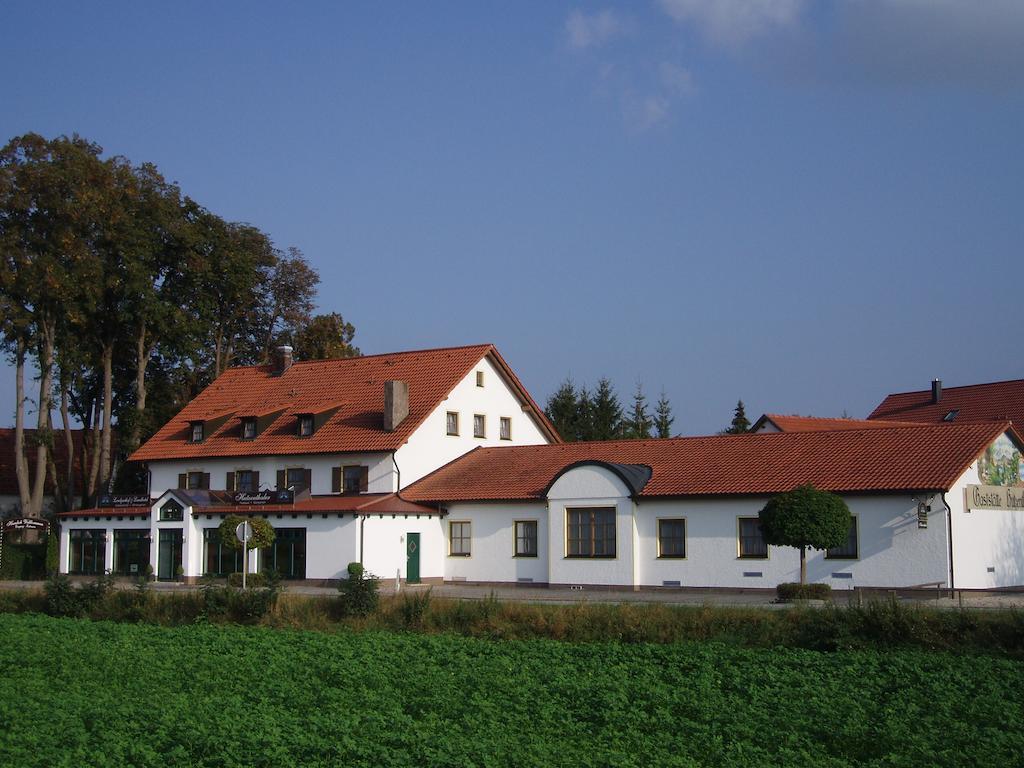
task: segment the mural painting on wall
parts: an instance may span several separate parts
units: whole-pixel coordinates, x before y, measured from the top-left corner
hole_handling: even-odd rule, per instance
[[[1024,460],[1019,449],[1006,435],[1002,435],[991,444],[979,460],[979,476],[982,484],[996,486],[1020,487],[1024,486]]]

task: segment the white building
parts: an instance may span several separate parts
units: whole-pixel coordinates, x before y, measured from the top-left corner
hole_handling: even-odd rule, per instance
[[[1007,421],[956,425],[915,425],[658,440],[581,443],[474,451],[418,482],[403,495],[418,503],[442,505],[447,512],[444,578],[452,581],[651,587],[769,588],[799,579],[799,550],[765,545],[758,526],[757,514],[771,496],[806,483],[841,494],[852,512],[850,535],[844,548],[808,554],[808,578],[837,588],[951,586],[958,588],[995,588],[1024,584],[1024,474],[1020,438]]]
[[[251,569],[273,568],[289,579],[331,580],[343,577],[348,562],[361,561],[369,571],[387,577],[441,576],[443,569],[443,539],[438,507],[412,504],[396,495],[404,486],[477,446],[543,444],[560,438],[493,345],[482,345],[335,360],[292,363],[289,349],[284,347],[273,366],[234,368],[225,372],[130,458],[148,464],[151,493],[140,498],[107,498],[94,510],[79,510],[62,516],[61,571],[72,573],[142,574],[150,564],[160,579],[226,574],[240,567],[233,553],[221,545],[217,526],[229,514],[261,515],[278,531],[274,546],[257,555]]]

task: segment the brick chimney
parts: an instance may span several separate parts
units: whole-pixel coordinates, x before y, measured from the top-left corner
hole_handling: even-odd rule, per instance
[[[283,345],[276,348],[274,359],[274,372],[278,374],[282,374],[290,368],[293,362],[293,348],[287,345]]]
[[[384,430],[390,432],[395,430],[408,415],[409,411],[408,383],[404,381],[390,380],[385,382],[384,397]]]
[[[942,381],[936,378],[931,383],[931,400],[932,404],[936,404],[940,402],[942,397]]]

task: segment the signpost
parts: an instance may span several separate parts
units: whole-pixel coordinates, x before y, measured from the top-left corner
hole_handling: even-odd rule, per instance
[[[235,532],[237,538],[243,545],[243,565],[242,588],[246,590],[246,579],[248,567],[248,543],[251,539],[253,535],[253,530],[252,526],[248,521],[244,521],[236,526]]]

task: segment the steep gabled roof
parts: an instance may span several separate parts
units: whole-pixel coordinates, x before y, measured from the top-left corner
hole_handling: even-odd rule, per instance
[[[912,426],[918,423],[913,421],[897,422],[882,422],[848,418],[828,418],[807,416],[772,414],[763,414],[751,428],[749,432],[756,432],[760,427],[769,422],[775,425],[781,432],[794,432],[825,431],[855,429],[886,428],[896,425]]]
[[[552,440],[559,441],[558,434],[492,344],[479,345],[295,363],[283,373],[276,373],[271,365],[228,369],[130,457],[134,461],[209,457],[387,451],[396,450],[485,355],[496,365],[532,416]],[[383,429],[384,381],[401,380],[409,384],[409,414],[392,433]],[[337,407],[311,437],[298,437],[296,415],[325,412]],[[279,414],[254,440],[241,440],[241,417],[272,415]],[[215,427],[200,443],[189,443],[189,422],[208,421]]]
[[[953,411],[958,411],[951,423],[1009,420],[1019,427],[1024,424],[1024,379],[954,387],[943,387],[939,401],[933,404],[931,389],[919,391],[889,394],[867,418],[889,420],[896,419],[927,423],[940,423]]]
[[[787,491],[804,482],[834,492],[882,492],[948,489],[997,436],[1008,431],[1018,443],[1024,444],[1008,422],[956,425],[922,425],[867,429],[578,443],[476,449],[419,480],[401,493],[405,499],[422,502],[525,500],[543,499],[552,480],[569,465],[589,461],[650,466],[653,475],[640,492],[640,497],[717,496],[770,494]]]

